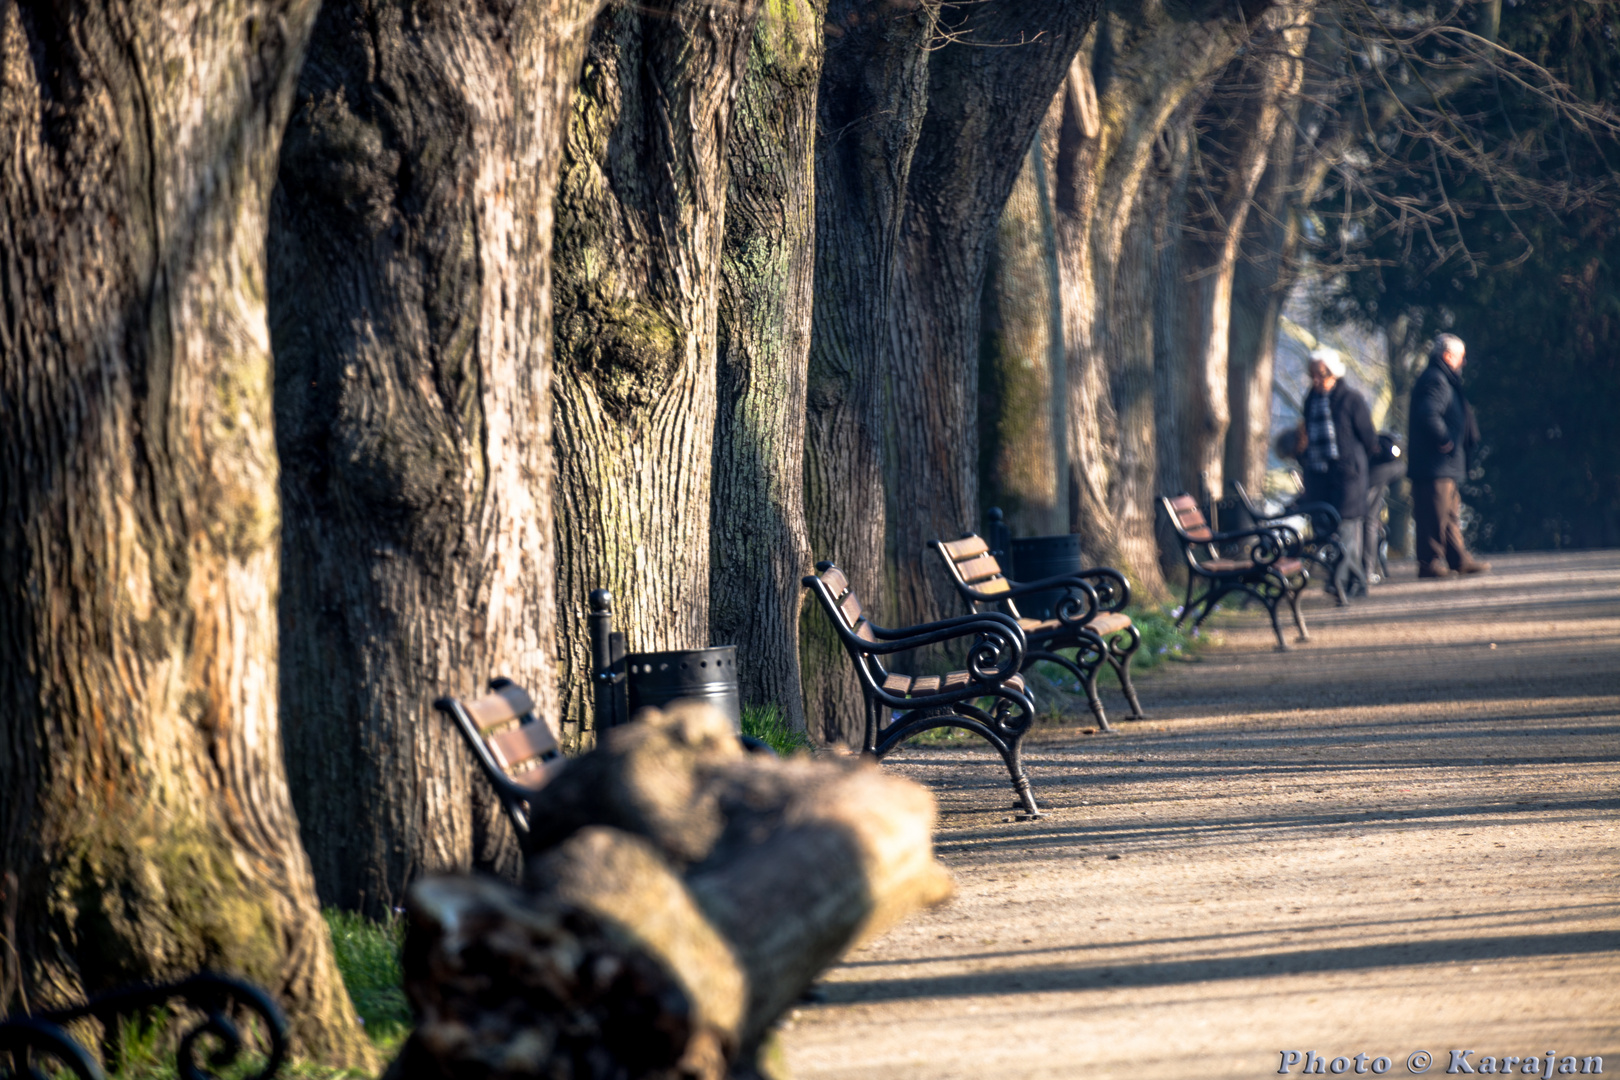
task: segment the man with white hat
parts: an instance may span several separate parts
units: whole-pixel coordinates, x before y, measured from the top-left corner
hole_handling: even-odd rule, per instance
[[[1362,548],[1363,518],[1367,511],[1369,462],[1380,455],[1378,436],[1366,399],[1344,381],[1345,365],[1342,357],[1335,349],[1319,348],[1310,353],[1309,368],[1312,388],[1304,403],[1304,434],[1301,461],[1304,473],[1306,501],[1329,503],[1339,511],[1342,521],[1336,538],[1345,558],[1334,583],[1341,604],[1351,576],[1360,579],[1364,588],[1368,579]]]

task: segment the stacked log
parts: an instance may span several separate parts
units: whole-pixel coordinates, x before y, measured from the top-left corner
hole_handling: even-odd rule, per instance
[[[596,749],[570,763],[531,805],[531,844],[523,888],[475,878],[437,878],[420,882],[409,894],[404,978],[419,1023],[389,1073],[398,1080],[605,1080],[609,1077],[710,1080],[754,1074],[772,1024],[839,955],[863,938],[949,896],[949,876],[932,855],[933,799],[923,788],[854,758],[776,758],[745,754],[720,714],[697,705],[650,713],[605,735]]]

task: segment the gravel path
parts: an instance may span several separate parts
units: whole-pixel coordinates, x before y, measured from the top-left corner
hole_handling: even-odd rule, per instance
[[[1538,1073],[1601,1054],[1605,1073],[1620,1074],[1620,764],[1620,552],[1502,556],[1488,578],[1419,583],[1409,563],[1369,600],[1335,611],[1314,590],[1307,613],[1314,642],[1279,656],[1260,614],[1231,615],[1221,631],[1225,645],[1142,681],[1141,697],[1152,718],[1109,738],[1058,725],[1030,736],[1026,757],[1046,819],[1016,823],[1000,762],[986,748],[905,750],[888,765],[933,787],[942,804],[937,849],[957,879],[956,899],[854,952],[827,976],[825,1003],[799,1009],[783,1037],[795,1078],[1275,1077],[1287,1051],[1316,1052],[1330,1064],[1410,1078],[1408,1055],[1428,1050],[1439,1076],[1459,1049],[1476,1070],[1483,1059],[1538,1058]]]

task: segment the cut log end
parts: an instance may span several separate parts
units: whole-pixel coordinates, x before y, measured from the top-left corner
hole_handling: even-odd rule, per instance
[[[949,875],[931,854],[934,801],[925,789],[859,761],[762,758],[742,755],[727,722],[711,709],[677,709],[613,731],[598,749],[571,763],[534,806],[558,810],[529,864],[524,891],[473,878],[441,878],[421,882],[410,894],[405,984],[421,1022],[390,1073],[400,1080],[736,1076],[760,1073],[760,1050],[775,1019],[854,942],[950,895]]]

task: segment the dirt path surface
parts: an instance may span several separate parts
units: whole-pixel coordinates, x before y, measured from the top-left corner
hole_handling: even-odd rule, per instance
[[[1469,1050],[1468,1066],[1537,1057],[1537,1076],[1600,1054],[1605,1075],[1620,1069],[1620,552],[1502,556],[1488,578],[1419,583],[1408,563],[1369,600],[1335,611],[1314,589],[1307,614],[1314,641],[1280,656],[1260,615],[1234,615],[1223,630],[1225,646],[1142,682],[1141,697],[1152,718],[1109,738],[1060,727],[1030,737],[1027,760],[1046,819],[1012,822],[1011,791],[988,748],[902,751],[887,765],[930,785],[941,800],[940,855],[957,877],[957,898],[856,951],[828,975],[825,1004],[802,1007],[783,1034],[795,1078],[1265,1077],[1278,1075],[1286,1051],[1313,1051],[1333,1066],[1410,1078],[1428,1050],[1431,1075],[1446,1074],[1453,1050]]]

